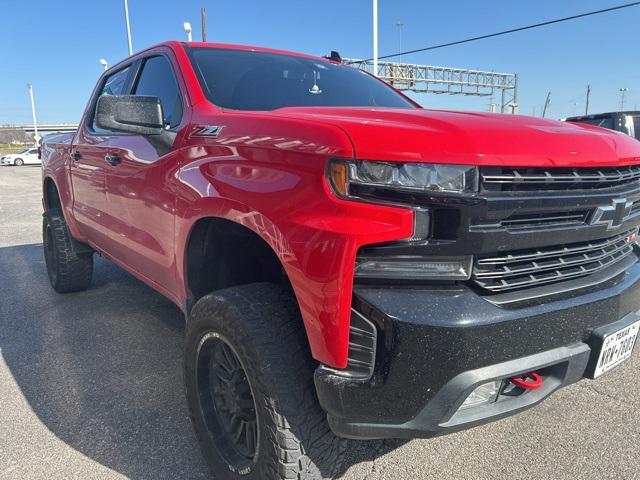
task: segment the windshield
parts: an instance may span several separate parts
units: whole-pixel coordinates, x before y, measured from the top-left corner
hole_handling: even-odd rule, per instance
[[[416,108],[413,104],[384,83],[357,69],[320,60],[287,55],[252,51],[206,48],[189,48],[188,52],[203,89],[209,100],[219,107],[238,110],[273,110],[284,107],[297,106],[338,106]]]
[[[26,154],[28,153],[30,149],[26,149],[22,151],[18,154]]]

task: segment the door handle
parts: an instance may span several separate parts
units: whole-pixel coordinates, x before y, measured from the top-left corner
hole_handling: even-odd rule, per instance
[[[77,151],[72,151],[70,154],[71,158],[76,162],[80,160],[81,156],[81,154]]]
[[[113,166],[115,166],[121,163],[121,157],[117,155],[113,154],[107,154],[105,157],[105,161],[112,165]]]

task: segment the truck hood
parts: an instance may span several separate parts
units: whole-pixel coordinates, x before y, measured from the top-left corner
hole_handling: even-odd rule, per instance
[[[481,165],[565,167],[626,165],[640,162],[640,142],[624,134],[591,126],[515,115],[415,109],[304,107],[288,107],[272,112],[277,115],[329,123],[342,129],[350,138],[357,158],[396,161],[430,162]]]

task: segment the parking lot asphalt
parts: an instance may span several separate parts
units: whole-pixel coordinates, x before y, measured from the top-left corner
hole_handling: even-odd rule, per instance
[[[58,295],[49,287],[42,253],[40,167],[0,167],[0,479],[199,479],[208,478],[186,412],[181,376],[183,316],[173,304],[107,260],[97,257],[92,287],[83,293]],[[640,350],[628,363],[598,380],[581,382],[557,393],[547,401],[523,414],[472,430],[428,440],[355,443],[350,450],[348,466],[342,478],[350,480],[371,479],[640,479]]]

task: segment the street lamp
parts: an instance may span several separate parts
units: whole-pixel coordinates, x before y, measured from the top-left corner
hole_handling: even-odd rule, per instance
[[[378,50],[378,0],[373,0],[373,72],[374,76],[378,77],[378,59],[379,55]]]
[[[620,109],[621,112],[624,111],[625,95],[629,90],[628,88],[620,88],[619,91],[621,92]]]
[[[129,56],[133,55],[132,54],[132,44],[130,26],[129,15],[128,4],[128,0],[124,0],[125,19],[128,47]]]
[[[183,24],[183,28],[188,38],[188,42],[192,42],[192,28],[190,22],[184,22]]]
[[[402,28],[404,27],[404,23],[401,21],[397,21],[395,25],[398,27],[399,31],[399,51],[400,55],[399,56],[399,62],[402,63],[402,54],[401,56],[402,50]]]
[[[103,67],[105,71],[108,70],[108,63],[106,59],[102,58],[99,61],[99,62]]]
[[[29,91],[31,104],[33,121],[34,129],[34,136],[36,143],[36,145],[39,141],[39,137],[37,128],[37,124],[35,106],[33,91],[33,86],[29,83],[28,82],[27,87]]]

